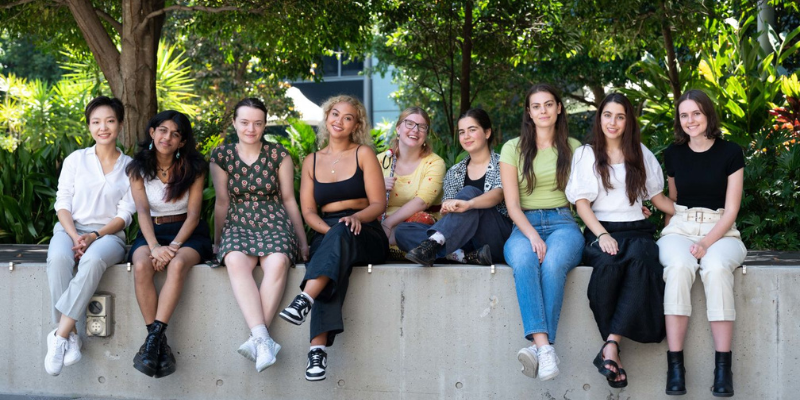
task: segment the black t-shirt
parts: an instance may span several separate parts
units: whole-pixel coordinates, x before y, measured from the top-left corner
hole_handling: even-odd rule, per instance
[[[484,191],[485,177],[486,177],[485,173],[480,179],[474,180],[470,179],[468,171],[465,174],[464,183],[464,187],[469,186],[470,186],[474,187],[478,189],[482,192]],[[469,159],[467,162],[467,167],[469,164]]]
[[[690,208],[695,207],[703,207],[711,209],[724,208],[728,176],[744,167],[744,158],[742,148],[736,144],[717,138],[711,148],[704,152],[695,152],[689,148],[688,143],[680,145],[672,144],[664,152],[664,158],[667,175],[673,178],[677,191],[677,203]]]

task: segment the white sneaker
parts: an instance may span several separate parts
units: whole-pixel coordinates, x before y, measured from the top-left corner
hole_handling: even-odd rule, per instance
[[[525,375],[531,378],[536,378],[538,374],[539,365],[537,351],[537,347],[535,345],[521,349],[517,354],[517,357],[522,366],[521,372]]]
[[[246,342],[245,342],[238,348],[237,352],[249,360],[255,362],[257,353],[256,343],[256,339],[251,335]]]
[[[554,378],[559,374],[559,370],[557,366],[560,362],[560,361],[552,345],[542,346],[538,351],[539,371],[538,378],[543,381],[549,380]]]
[[[78,334],[70,332],[68,339],[68,346],[64,356],[64,366],[70,366],[75,364],[81,360],[82,356],[81,352],[82,342]]]
[[[46,336],[47,348],[48,348],[44,362],[45,369],[47,373],[53,376],[58,376],[63,368],[64,362],[64,358],[68,345],[68,339],[66,339],[56,336],[56,328]]]
[[[256,370],[260,372],[274,364],[276,361],[276,356],[281,347],[270,338],[266,339],[260,338],[262,339],[256,339],[257,350],[256,361]]]

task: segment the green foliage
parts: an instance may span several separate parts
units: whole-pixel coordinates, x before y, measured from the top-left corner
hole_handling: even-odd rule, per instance
[[[796,121],[800,120],[800,102],[795,98],[786,97],[790,107],[781,108],[782,112],[777,113],[776,124],[767,134],[759,136],[748,146],[745,173],[744,195],[739,220],[739,228],[748,247],[754,249],[780,249],[786,251],[800,251],[800,236],[797,230],[800,218],[800,147],[796,144],[800,136],[800,126],[796,131],[794,124],[780,123],[782,119]]]

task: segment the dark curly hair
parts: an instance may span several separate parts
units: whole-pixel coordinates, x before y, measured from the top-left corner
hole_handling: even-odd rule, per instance
[[[148,180],[157,179],[157,162],[156,151],[150,147],[154,142],[150,135],[150,131],[157,128],[166,121],[170,120],[176,124],[181,137],[181,141],[185,143],[176,153],[181,155],[175,158],[173,166],[173,172],[168,182],[164,201],[173,201],[182,197],[189,189],[195,181],[206,173],[208,165],[196,148],[196,142],[194,137],[190,120],[180,112],[172,110],[166,110],[153,117],[149,122],[145,132],[145,139],[139,143],[139,151],[134,155],[133,160],[125,169],[128,176],[135,179],[143,177]]]

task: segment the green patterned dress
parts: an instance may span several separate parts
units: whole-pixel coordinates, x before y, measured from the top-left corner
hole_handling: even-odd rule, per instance
[[[285,148],[277,144],[268,143],[263,145],[259,158],[251,165],[247,165],[239,156],[235,144],[222,145],[213,150],[210,161],[220,166],[228,175],[227,186],[230,202],[221,236],[217,260],[222,264],[227,253],[237,250],[247,255],[261,257],[276,253],[284,253],[294,263],[298,250],[296,237],[293,225],[282,203],[278,175],[278,170],[283,159],[289,155]]]

